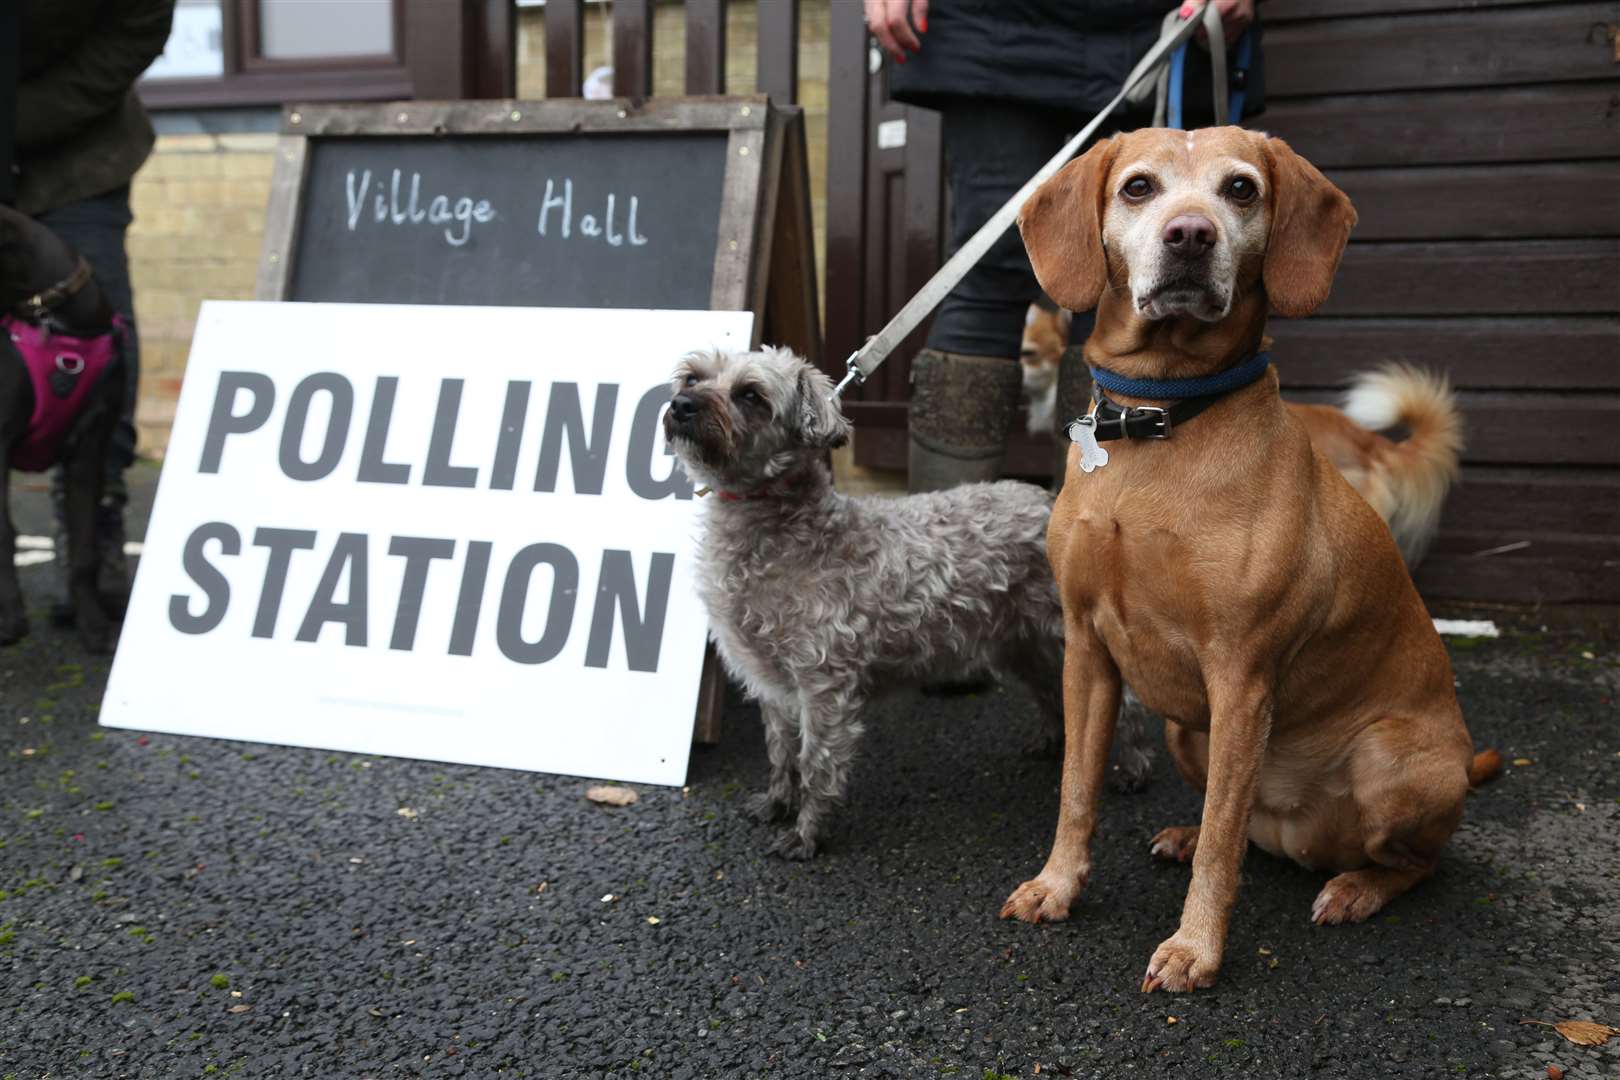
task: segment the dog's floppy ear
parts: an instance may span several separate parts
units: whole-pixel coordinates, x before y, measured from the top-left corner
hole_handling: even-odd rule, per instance
[[[1018,224],[1038,281],[1052,301],[1071,311],[1088,311],[1096,306],[1109,280],[1100,223],[1106,194],[1104,186],[1118,152],[1117,139],[1099,142],[1038,187],[1019,214]]]
[[[824,448],[842,447],[849,440],[851,425],[833,398],[833,384],[828,376],[808,363],[802,361],[797,382],[797,427],[800,438],[805,446]]]
[[[1271,305],[1281,316],[1296,317],[1309,315],[1326,300],[1341,257],[1357,216],[1348,197],[1320,172],[1279,138],[1266,138],[1264,145],[1270,169],[1273,194],[1270,233],[1263,268],[1263,279]]]

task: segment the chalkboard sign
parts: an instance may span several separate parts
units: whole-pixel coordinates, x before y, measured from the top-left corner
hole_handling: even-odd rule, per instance
[[[726,132],[485,137],[325,139],[312,148],[303,200],[302,241],[296,252],[288,298],[298,300],[686,309],[708,309],[726,165]]]
[[[424,102],[286,106],[275,165],[256,295],[260,300],[754,311],[753,340],[789,346],[817,365],[822,361],[803,112],[755,96],[658,99]],[[696,733],[704,742],[717,740],[723,682],[712,649],[706,660]]]
[[[801,113],[757,97],[630,100],[480,101],[288,106],[284,112],[259,275],[257,298],[321,301],[740,310],[774,310],[792,329],[784,341],[819,359]]]

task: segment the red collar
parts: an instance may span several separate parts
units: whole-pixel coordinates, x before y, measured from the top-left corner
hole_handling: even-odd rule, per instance
[[[722,490],[714,490],[716,494],[722,502],[735,502],[759,500],[784,497],[785,493],[779,492],[771,492],[768,488],[750,493],[740,493]]]
[[[733,502],[750,501],[784,497],[794,488],[801,486],[797,483],[790,483],[785,486],[785,490],[772,491],[770,485],[752,492],[736,492],[719,489],[702,489],[699,494],[713,493],[723,502]]]

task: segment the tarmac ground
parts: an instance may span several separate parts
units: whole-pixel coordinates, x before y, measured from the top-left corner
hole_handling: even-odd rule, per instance
[[[1160,753],[1147,791],[1105,798],[1092,883],[1067,923],[1034,927],[995,918],[1005,895],[1041,867],[1055,822],[1059,764],[1022,753],[1035,724],[1032,704],[1012,689],[948,699],[903,692],[874,705],[849,800],[814,862],[795,865],[764,855],[773,833],[740,812],[767,772],[757,712],[734,695],[721,745],[695,749],[685,789],[641,787],[637,804],[617,809],[589,803],[577,778],[99,728],[96,715],[109,666],[48,621],[53,565],[42,561],[21,569],[35,632],[0,654],[0,1080],[72,1077],[660,1076],[681,1077],[1424,1077],[1620,1077],[1620,1037],[1588,1049],[1523,1020],[1620,1022],[1620,665],[1614,613],[1496,612],[1501,638],[1448,640],[1475,744],[1496,746],[1512,765],[1473,797],[1439,873],[1363,926],[1318,928],[1308,913],[1324,877],[1250,850],[1218,986],[1186,997],[1138,991],[1149,955],[1176,926],[1189,871],[1150,859],[1147,841],[1161,826],[1196,822],[1200,804]],[[12,502],[22,533],[49,535],[44,489],[18,476]],[[141,536],[157,468],[141,466],[130,534]]]

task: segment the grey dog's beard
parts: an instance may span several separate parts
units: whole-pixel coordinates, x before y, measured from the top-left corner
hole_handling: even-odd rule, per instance
[[[685,434],[672,434],[667,436],[667,442],[689,476],[700,484],[711,486],[722,486],[729,461],[723,454],[719,454],[699,440]]]

